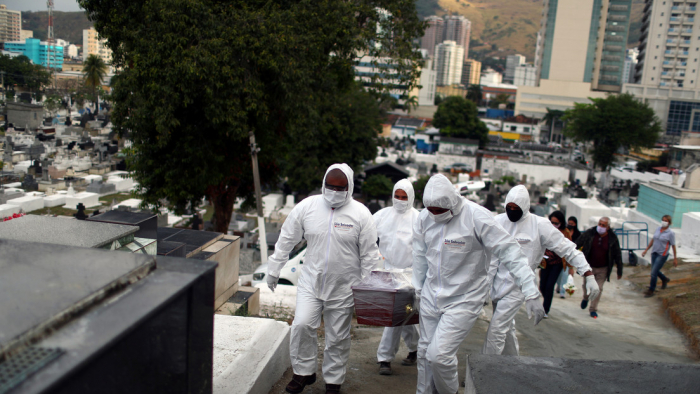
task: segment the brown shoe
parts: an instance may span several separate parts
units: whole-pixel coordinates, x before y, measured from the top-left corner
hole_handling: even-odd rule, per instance
[[[294,374],[292,380],[286,387],[286,392],[293,394],[298,394],[302,392],[306,386],[315,383],[316,379],[316,373],[306,376]]]
[[[402,365],[407,366],[413,365],[416,364],[417,358],[417,351],[413,351],[415,352],[409,352],[408,357],[403,360],[402,361]]]
[[[654,296],[654,291],[650,290],[648,290],[644,292],[644,297],[647,298]]]
[[[339,394],[340,392],[341,385],[330,384],[326,384],[326,394]]]
[[[380,366],[379,367],[379,374],[382,375],[391,375],[392,373],[392,371],[391,366],[389,362],[379,362]]]

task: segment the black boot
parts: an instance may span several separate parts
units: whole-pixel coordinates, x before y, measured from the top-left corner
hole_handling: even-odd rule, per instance
[[[402,365],[406,366],[415,365],[417,360],[417,351],[413,351],[415,352],[410,352],[407,357],[403,360],[402,361]]]
[[[286,392],[293,394],[298,394],[303,392],[305,386],[315,383],[316,379],[316,373],[306,376],[298,375],[294,374],[292,380],[286,387]]]

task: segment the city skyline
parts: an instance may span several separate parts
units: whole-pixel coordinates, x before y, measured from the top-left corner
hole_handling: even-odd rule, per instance
[[[46,0],[0,0],[0,4],[5,4],[8,9],[26,12],[27,11],[46,11]],[[76,0],[54,0],[54,10],[57,11],[67,12],[82,11]]]

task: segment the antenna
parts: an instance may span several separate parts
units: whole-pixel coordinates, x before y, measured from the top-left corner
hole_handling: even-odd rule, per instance
[[[56,66],[55,61],[55,41],[53,21],[53,16],[54,0],[47,0],[48,18],[47,42],[48,46],[47,51],[47,65],[50,71]]]

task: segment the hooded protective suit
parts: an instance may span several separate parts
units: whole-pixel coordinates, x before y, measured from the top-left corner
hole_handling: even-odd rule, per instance
[[[530,213],[530,202],[529,193],[526,187],[522,185],[518,185],[510,190],[506,198],[506,205],[512,202],[522,209],[523,215],[517,222],[512,222],[505,213],[497,215],[495,219],[507,232],[515,237],[527,258],[529,267],[533,272],[541,261],[547,248],[559,256],[566,259],[568,263],[576,268],[577,272],[582,275],[591,269],[582,253],[576,250],[576,245],[565,237],[547,218],[537,216]],[[515,315],[526,298],[518,288],[513,277],[505,266],[499,263],[498,258],[494,256],[490,269],[490,278],[495,274],[491,290],[491,296],[494,307],[494,313],[487,334],[482,353],[487,354],[497,354],[518,355],[518,344],[515,332]]]
[[[406,178],[396,183],[393,190],[392,196],[400,189],[407,193],[408,198],[406,202],[393,198],[393,206],[382,209],[373,215],[377,229],[379,240],[379,249],[384,259],[384,269],[400,269],[411,268],[413,262],[412,249],[413,231],[412,233],[413,224],[420,213],[413,206],[415,195],[413,186]],[[403,337],[409,352],[417,351],[418,339],[418,329],[416,325],[408,325],[403,327],[386,327],[379,345],[377,356],[378,362],[391,362],[397,353],[400,343],[400,338]]]
[[[498,225],[489,211],[461,197],[448,179],[442,175],[434,175],[424,188],[424,206],[445,208],[450,218],[446,221],[437,222],[427,209],[422,211],[414,225],[414,241],[413,286],[421,292],[420,305],[420,337],[418,349],[418,382],[417,393],[429,392],[432,382],[440,394],[455,393],[458,389],[457,364],[456,352],[478,317],[489,289],[488,269],[492,255],[504,262],[513,274],[515,281],[530,300],[540,297],[535,282],[535,277],[516,240]]]
[[[348,189],[345,196],[342,202],[329,203],[333,195],[325,188],[326,180],[324,175],[322,195],[308,197],[295,206],[284,223],[273,254],[268,261],[268,274],[279,278],[280,271],[287,261],[291,251],[304,237],[307,241],[307,249],[298,283],[296,313],[291,329],[290,344],[290,354],[294,374],[307,376],[317,372],[317,329],[320,325],[322,314],[325,325],[326,345],[324,350],[323,373],[325,384],[343,384],[350,347],[350,327],[354,303],[351,288],[380,263],[380,257],[376,242],[377,234],[372,216],[366,207],[352,198],[353,188],[353,171],[347,164],[334,164],[327,169],[326,176],[332,169],[340,169],[348,179]]]

